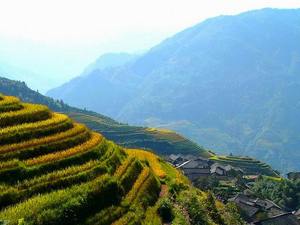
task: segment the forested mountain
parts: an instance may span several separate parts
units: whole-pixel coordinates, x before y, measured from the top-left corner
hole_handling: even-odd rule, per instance
[[[300,10],[263,9],[248,12],[233,16],[221,16],[207,20],[193,27],[187,29],[164,41],[136,59],[120,67],[92,71],[78,82],[71,82],[48,93],[51,96],[62,99],[68,103],[100,112],[121,121],[142,125],[160,126],[174,129],[206,147],[225,153],[254,156],[271,164],[276,168],[283,171],[300,169],[300,142],[298,116],[300,112],[300,75],[300,25]]]
[[[139,57],[135,54],[121,53],[106,53],[108,54],[101,55],[96,61],[91,64],[84,70],[80,76],[84,76],[87,75],[93,71],[97,70],[101,70],[109,68],[122,66],[130,62],[132,62]]]

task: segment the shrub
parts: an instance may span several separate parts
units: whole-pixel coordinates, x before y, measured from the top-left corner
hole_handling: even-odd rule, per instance
[[[158,212],[164,223],[169,223],[173,220],[174,216],[174,214],[172,208],[172,203],[169,199],[165,198],[160,202],[158,210]]]

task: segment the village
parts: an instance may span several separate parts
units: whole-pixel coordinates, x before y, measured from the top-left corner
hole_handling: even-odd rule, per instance
[[[239,167],[235,167],[231,165],[222,163],[222,164],[206,158],[193,156],[193,155],[172,154],[165,158],[165,159],[174,166],[182,171],[192,182],[195,186],[203,190],[212,190],[217,198],[224,203],[231,202],[235,203],[242,213],[242,216],[249,225],[300,225],[300,209],[292,212],[285,210],[270,200],[266,199],[261,199],[255,196],[249,191],[256,179],[258,179],[261,174],[255,173],[250,174],[249,171],[245,171]],[[292,172],[287,174],[287,179],[300,179],[300,172]]]

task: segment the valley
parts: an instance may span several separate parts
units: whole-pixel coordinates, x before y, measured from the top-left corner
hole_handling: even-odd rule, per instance
[[[300,1],[242,1],[234,0],[142,1],[41,1],[29,0],[25,2],[12,0],[0,3],[0,69],[0,225],[300,225],[300,128],[299,124],[300,104]]]

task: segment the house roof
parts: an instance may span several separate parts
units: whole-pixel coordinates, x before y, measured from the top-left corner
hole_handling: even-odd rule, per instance
[[[177,168],[181,168],[187,164],[191,162],[191,160],[187,160],[189,161],[186,161],[181,164],[177,166]]]
[[[241,202],[237,203],[237,204],[240,208],[249,218],[254,216],[260,209],[254,206],[252,206],[248,204]]]
[[[185,175],[192,174],[196,174],[194,175],[201,174],[210,174],[210,169],[208,168],[187,168],[183,170],[183,171]]]
[[[178,154],[171,154],[167,157],[171,160],[174,161],[180,158],[187,161],[190,160],[192,160],[199,159],[203,161],[208,161],[206,162],[210,161],[209,159],[193,155],[187,154],[188,155]]]
[[[277,207],[276,208],[280,209],[282,208],[275,203],[270,200],[266,199],[264,200],[260,199],[256,199],[255,202],[256,204],[268,210],[269,209],[273,207]]]
[[[244,194],[240,193],[233,198],[229,199],[229,201],[233,201],[234,202],[243,210],[244,210],[247,215],[251,217],[252,216],[261,209],[269,211],[273,208],[279,209],[278,210],[278,212],[283,212],[279,206],[273,202],[269,200],[265,200],[259,199],[258,198],[254,199]],[[256,211],[254,210],[257,209]]]
[[[213,163],[215,164],[211,165],[211,169],[215,169],[214,170],[218,168],[223,169],[221,170],[225,170],[225,166],[222,165],[218,163]]]
[[[216,170],[214,169],[219,168],[223,170],[227,171],[227,172],[232,170],[239,171],[243,172],[243,170],[237,167],[234,167],[230,165],[224,165],[217,163],[215,163],[211,166],[213,170]]]
[[[178,155],[172,154],[170,156],[169,154],[169,159],[173,160],[174,162],[177,158],[181,157],[181,154],[176,154]]]
[[[286,213],[282,214],[269,218],[255,222],[252,224],[259,225],[300,225],[300,223],[296,216],[291,213]]]
[[[208,160],[204,160],[201,158],[198,158],[194,159],[188,160],[177,166],[177,168],[201,168],[209,166],[208,164]]]

